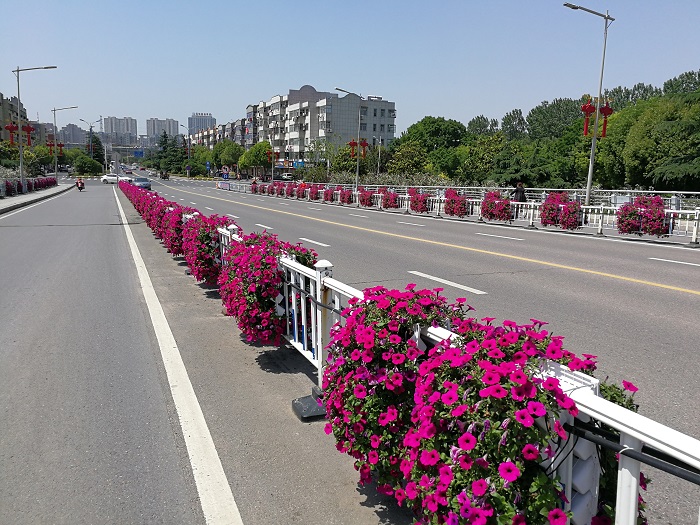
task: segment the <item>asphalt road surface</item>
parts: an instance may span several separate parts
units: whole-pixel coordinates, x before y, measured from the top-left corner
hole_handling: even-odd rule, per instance
[[[4,275],[0,308],[0,406],[4,427],[0,435],[0,523],[204,523],[204,517],[190,457],[159,348],[158,337],[146,304],[111,186],[93,182],[82,195],[74,191],[30,209],[0,217],[0,264]],[[210,214],[230,215],[246,232],[267,229],[284,240],[303,243],[333,263],[335,278],[360,289],[374,284],[402,288],[411,281],[422,287],[441,287],[450,298],[465,296],[480,316],[525,322],[532,317],[548,321],[553,332],[564,336],[569,350],[599,355],[599,377],[635,382],[641,414],[695,437],[700,437],[697,344],[700,321],[700,250],[427,218],[216,190],[211,183],[153,179],[153,188],[169,199]],[[320,423],[301,424],[291,415],[290,399],[308,394],[314,376],[303,358],[283,349],[245,346],[221,310],[216,292],[197,285],[184,274],[183,262],[169,257],[121,195],[121,201],[202,410],[243,523],[412,523],[408,516],[389,501],[357,487],[351,460],[336,452]],[[699,488],[646,467],[653,480],[648,493],[650,523],[676,525],[697,523]]]

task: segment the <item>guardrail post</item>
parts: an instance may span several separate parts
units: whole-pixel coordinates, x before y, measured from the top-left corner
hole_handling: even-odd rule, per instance
[[[603,235],[603,223],[604,219],[605,207],[606,206],[602,205],[600,207],[600,214],[598,227],[597,231],[597,235]]]
[[[318,363],[317,385],[313,386],[311,395],[292,400],[292,410],[300,420],[305,420],[325,416],[325,409],[318,401],[322,394],[322,383],[324,366],[327,359],[327,353],[326,348],[331,326],[331,318],[328,308],[330,301],[330,290],[325,287],[324,278],[332,276],[333,265],[328,260],[320,260],[314,266],[316,270],[315,285],[316,294],[314,307],[315,313],[315,324],[313,328],[312,343],[315,347]]]
[[[700,208],[696,208],[695,213],[693,231],[691,242],[691,244],[698,244],[698,238],[700,227]],[[700,519],[698,524],[700,525]]]
[[[634,525],[637,523],[638,509],[638,495],[640,472],[640,462],[625,455],[623,450],[619,455],[618,470],[618,478],[616,504],[615,508],[616,514],[615,525]],[[641,452],[642,442],[638,439],[624,433],[620,433],[620,445],[624,447]]]

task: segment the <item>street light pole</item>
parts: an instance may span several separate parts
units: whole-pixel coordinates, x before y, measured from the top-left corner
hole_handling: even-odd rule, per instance
[[[85,123],[89,126],[89,136],[90,154],[91,160],[94,156],[93,151],[94,150],[92,140],[92,130],[94,126],[99,120],[91,123],[89,123],[83,119],[78,119]]]
[[[52,109],[53,115],[54,142],[54,175],[56,178],[56,184],[59,184],[57,163],[58,153],[57,141],[58,137],[57,133],[56,112],[58,111],[78,108],[78,106],[69,106],[71,107],[55,108]]]
[[[365,99],[360,95],[356,93],[337,87],[335,87],[335,90],[354,95],[359,97],[358,106],[358,124],[357,139],[358,149],[357,153],[356,174],[355,180],[354,191],[357,192],[359,181],[360,160],[359,151],[360,136],[361,126],[361,101]]]
[[[188,161],[190,160],[191,148],[191,141],[190,128],[182,124],[180,124],[180,127],[182,127],[187,130],[188,134]]]
[[[20,181],[22,188],[22,193],[25,193],[25,183],[23,169],[23,147],[21,133],[22,129],[21,118],[20,78],[20,72],[25,71],[44,69],[56,69],[58,66],[48,66],[28,68],[19,68],[19,65],[16,70],[12,70],[17,78],[17,105],[18,127],[18,131],[19,159]]]
[[[609,15],[608,10],[605,14],[577,5],[566,2],[562,5],[574,10],[581,10],[600,17],[604,19],[604,39],[600,77],[599,82],[598,96],[596,102],[596,111],[589,164],[584,205],[590,205],[590,197],[594,167],[599,119],[600,109],[602,97],[602,87],[603,81],[606,50],[608,28],[615,19]]]
[[[377,175],[379,178],[380,172],[381,150],[381,148],[382,140],[381,135],[378,140],[379,140],[378,149],[378,164]],[[375,138],[377,137],[372,137]]]

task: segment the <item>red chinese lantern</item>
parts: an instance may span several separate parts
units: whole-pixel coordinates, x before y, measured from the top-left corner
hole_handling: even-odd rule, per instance
[[[272,151],[268,150],[267,153],[268,162],[271,162],[272,155]]]
[[[14,133],[19,129],[17,124],[13,123],[8,124],[3,127],[10,132],[10,145],[13,146],[14,144]]]
[[[581,106],[581,110],[585,113],[584,126],[584,136],[588,136],[588,129],[590,116],[595,113],[596,109],[594,105],[592,104],[590,98],[587,103]]]
[[[24,126],[23,125],[21,129],[27,133],[27,146],[31,148],[31,136],[30,134],[35,128],[28,124]]]
[[[362,158],[365,159],[366,155],[366,149],[368,145],[369,145],[367,141],[363,139],[361,143],[359,144],[362,148]]]
[[[608,105],[610,104],[606,101],[606,105],[600,108],[600,112],[603,116],[603,120],[602,137],[606,137],[607,122],[608,116],[609,116],[615,111]]]
[[[63,150],[64,144],[62,143],[58,143],[57,145],[59,149],[59,155],[62,156],[63,156]]]
[[[354,139],[347,143],[351,148],[351,158],[354,158],[355,156],[355,149],[358,145],[358,144]]]
[[[45,144],[49,147],[50,153],[50,155],[53,156],[53,151],[54,143],[52,142],[47,142],[47,144]]]

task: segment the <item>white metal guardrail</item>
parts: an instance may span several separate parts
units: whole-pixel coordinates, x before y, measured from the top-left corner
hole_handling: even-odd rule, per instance
[[[576,402],[580,414],[574,419],[570,415],[568,429],[579,438],[566,441],[553,461],[565,457],[555,468],[562,481],[568,501],[564,509],[573,511],[572,525],[586,525],[597,510],[598,479],[600,470],[596,449],[591,440],[620,453],[615,525],[637,525],[640,464],[644,462],[665,470],[673,475],[700,485],[700,441],[599,397],[598,380],[552,362],[542,374],[557,377],[563,390]],[[301,419],[325,414],[317,401],[321,393],[323,370],[327,357],[326,349],[332,325],[344,322],[341,313],[350,298],[363,298],[363,292],[332,277],[333,264],[325,260],[319,261],[312,270],[284,256],[277,261],[285,276],[278,302],[278,314],[286,316],[287,323],[286,338],[290,345],[302,354],[317,370],[317,385],[310,396],[293,401],[293,408]],[[432,344],[457,336],[445,328],[427,327],[420,332],[423,339]],[[241,242],[236,226],[218,229],[222,257],[232,242]],[[617,442],[596,436],[594,422],[599,422],[617,430],[620,434]],[[527,220],[533,220],[532,206],[522,206],[529,211]]]
[[[677,209],[681,206],[671,197],[664,200],[677,206],[665,209],[666,220],[669,226],[668,237],[689,239],[689,244],[698,244],[700,232],[700,207],[692,209]],[[605,231],[617,230],[616,212],[621,204],[629,202],[630,198],[622,198],[608,195],[608,200],[615,202],[617,206],[606,204],[581,206],[581,228],[592,230],[602,236]],[[540,211],[541,202],[530,201],[526,202],[511,202],[511,222],[531,228],[537,228],[541,221]],[[428,198],[426,215],[445,218],[445,195],[436,195]],[[466,197],[466,217],[483,221],[481,213],[482,197]],[[246,193],[250,191],[250,185],[237,182],[221,181],[216,183],[217,188]],[[412,214],[410,207],[410,196],[406,194],[398,194],[397,206],[394,210],[408,214]],[[385,209],[382,204],[382,194],[374,193],[371,198],[371,209]],[[340,204],[340,190],[333,190],[333,204]],[[359,193],[354,192],[350,206],[359,206]],[[301,198],[309,201],[310,190],[306,188]],[[696,202],[700,202],[700,195]],[[322,195],[319,200],[323,200]]]

